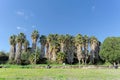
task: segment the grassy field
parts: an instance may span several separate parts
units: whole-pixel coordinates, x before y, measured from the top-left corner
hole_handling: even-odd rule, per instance
[[[0,80],[120,80],[120,69],[28,69],[24,68],[26,69],[16,68],[1,68],[0,71]]]

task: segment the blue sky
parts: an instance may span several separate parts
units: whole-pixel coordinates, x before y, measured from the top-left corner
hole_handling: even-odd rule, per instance
[[[31,42],[31,37],[30,39],[31,32],[35,29],[37,29],[38,30],[40,34],[48,35],[50,33],[67,34],[75,35],[79,33],[83,35],[95,36],[102,42],[106,37],[111,36],[120,36],[120,0],[0,0],[0,37],[1,35],[0,42],[0,50],[9,51],[10,48],[9,43],[9,39],[10,35],[15,34],[19,34],[17,33],[23,32],[27,35],[27,39]]]

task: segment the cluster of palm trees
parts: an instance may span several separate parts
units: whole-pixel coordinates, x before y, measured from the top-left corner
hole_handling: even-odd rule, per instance
[[[9,56],[9,60],[10,62],[14,62],[15,60],[15,63],[20,64],[21,62],[21,54],[28,51],[29,46],[29,42],[26,38],[26,35],[23,33],[19,33],[21,34],[15,35],[10,36],[10,39],[9,39],[11,47]],[[32,48],[31,52],[34,52],[36,48],[36,43],[39,37],[39,34],[37,30],[34,30],[32,33],[31,37],[32,39]]]
[[[32,43],[31,53],[34,53],[36,49],[36,45],[39,40],[40,46],[40,59],[46,58],[50,61],[56,62],[55,61],[57,60],[58,56],[61,57],[59,53],[61,53],[65,55],[65,59],[61,59],[64,60],[66,60],[67,63],[71,64],[73,63],[75,59],[77,59],[80,65],[81,62],[85,64],[88,62],[94,63],[95,61],[93,60],[99,60],[99,53],[100,47],[100,43],[97,39],[97,38],[93,36],[91,37],[86,36],[88,35],[82,36],[81,34],[75,35],[77,36],[72,36],[68,34],[64,35],[54,34],[49,34],[48,36],[42,35],[40,36],[39,32],[36,30],[34,30],[31,35]],[[16,35],[18,36],[14,35],[10,36],[10,44],[11,46],[9,58],[10,61],[15,61],[16,63],[20,63],[21,59],[21,55],[23,52],[27,52],[27,51],[29,47],[29,42],[26,38],[25,34],[23,33],[19,33],[21,34]]]

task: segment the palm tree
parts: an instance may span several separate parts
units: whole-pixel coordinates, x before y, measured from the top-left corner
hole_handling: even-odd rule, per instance
[[[66,56],[68,63],[72,64],[73,63],[74,55],[74,46],[73,48],[74,44],[74,37],[68,34],[66,34],[66,38],[65,42],[66,46],[65,48],[67,49],[65,51],[66,53],[67,58]]]
[[[56,61],[56,54],[58,50],[59,47],[58,38],[59,35],[57,34],[50,34],[47,39],[47,40],[49,44],[49,60],[52,59],[52,61]]]
[[[26,38],[27,37],[23,34],[25,33],[22,33],[18,34],[18,35],[16,39],[17,45],[17,50],[15,58],[16,63],[19,64],[21,63],[21,57],[22,49],[22,45],[24,42]]]
[[[36,30],[34,30],[31,35],[32,41],[32,51],[34,52],[36,48],[36,43],[39,37],[39,32]]]
[[[29,41],[25,39],[24,44],[23,42],[24,49],[24,53],[25,51],[26,53],[29,46]]]
[[[99,41],[97,41],[97,45],[95,51],[96,52],[95,55],[96,60],[99,60],[100,58],[99,54],[100,50],[101,42]]]
[[[15,38],[16,40],[16,35],[12,35],[11,37],[10,35],[9,41],[11,46],[9,58],[10,61],[13,61],[15,57],[16,47],[16,43]]]
[[[77,50],[77,56],[79,63],[80,66],[80,61],[82,58],[82,62],[84,62],[83,59],[82,48],[83,42],[83,38],[81,34],[78,34],[75,38],[75,43]]]
[[[86,34],[83,38],[83,44],[84,48],[85,60],[85,65],[88,58],[88,50],[89,38]]]
[[[90,56],[90,62],[93,63],[94,63],[94,59],[96,58],[95,54],[96,56],[95,52],[96,54],[96,48],[98,44],[98,41],[96,37],[92,36],[91,38],[90,36],[90,49],[91,47]]]
[[[41,53],[40,58],[44,58],[45,56],[45,47],[47,40],[46,36],[45,35],[41,35],[39,42],[41,43]]]
[[[47,43],[46,47],[47,51],[46,56],[50,61],[52,57],[52,51],[51,44],[52,40],[53,42],[54,36],[53,34],[49,34],[47,37]]]
[[[60,35],[58,38],[58,40],[60,44],[60,51],[64,53],[65,51],[65,43],[66,39],[64,35]]]

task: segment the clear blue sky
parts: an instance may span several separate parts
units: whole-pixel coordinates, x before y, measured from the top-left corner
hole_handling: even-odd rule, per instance
[[[102,42],[106,37],[111,36],[120,36],[120,0],[0,0],[0,50],[9,51],[10,48],[9,43],[9,39],[10,35],[15,34],[17,34],[21,32],[24,32],[31,43],[31,41],[30,36],[32,31],[37,28],[41,35],[42,34],[48,35],[50,33],[55,33],[64,34],[68,33],[72,35],[75,35],[79,33],[84,35],[85,34],[90,36],[94,35],[95,36]]]

